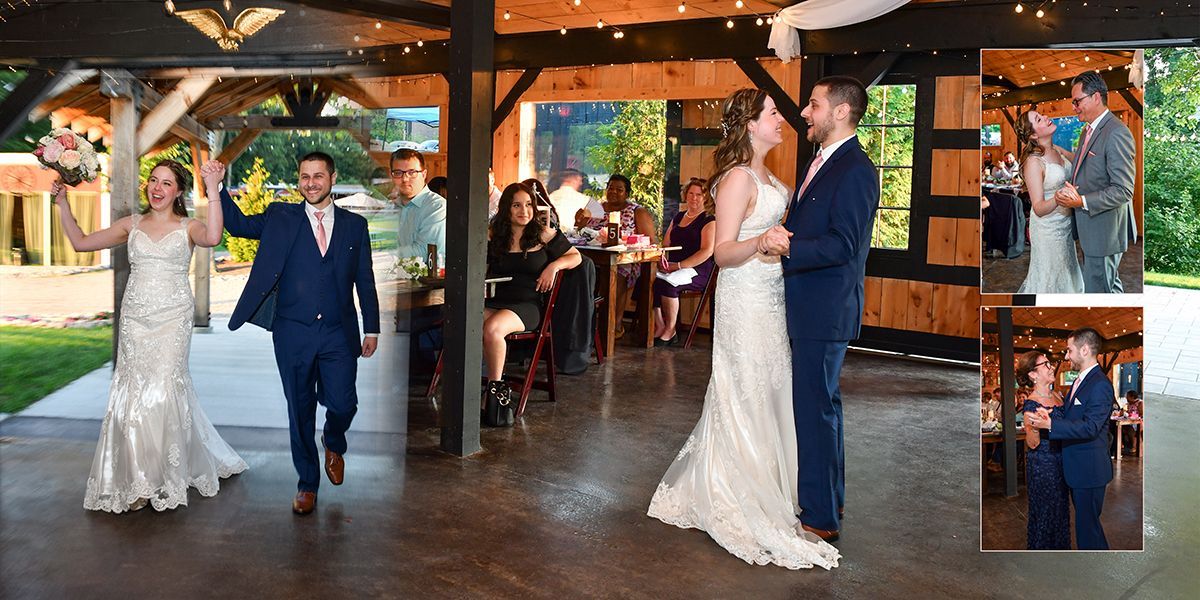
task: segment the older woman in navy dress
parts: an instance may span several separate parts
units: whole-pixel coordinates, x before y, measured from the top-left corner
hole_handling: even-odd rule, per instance
[[[689,283],[677,287],[661,279],[654,280],[655,332],[655,346],[672,345],[679,339],[675,329],[678,323],[680,291],[702,291],[708,283],[715,266],[713,259],[715,236],[715,217],[704,211],[704,180],[692,178],[683,188],[686,210],[676,214],[664,237],[664,246],[680,246],[681,250],[673,250],[668,253],[665,264],[660,265],[660,270],[668,273],[692,267],[697,273]]]
[[[1031,550],[1070,550],[1070,527],[1069,490],[1063,474],[1061,442],[1053,441],[1039,430],[1026,427],[1026,483],[1028,504],[1027,523],[1027,548]],[[1052,361],[1044,351],[1034,350],[1025,353],[1018,359],[1017,374],[1019,382],[1033,389],[1021,409],[1025,412],[1035,412],[1042,407],[1049,409],[1053,415],[1062,415],[1062,397],[1050,389],[1056,377]]]

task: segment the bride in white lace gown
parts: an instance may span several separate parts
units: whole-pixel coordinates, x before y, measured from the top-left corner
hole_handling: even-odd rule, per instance
[[[181,197],[191,182],[185,167],[171,160],[156,164],[145,187],[150,208],[146,214],[123,218],[109,228],[85,236],[71,215],[64,188],[54,190],[66,235],[77,251],[97,250],[127,243],[131,270],[120,311],[118,352],[108,403],[83,501],[86,509],[120,513],[149,505],[160,511],[188,504],[188,487],[195,487],[202,496],[213,496],[219,491],[219,480],[245,470],[248,466],[221,437],[199,407],[188,366],[194,307],[188,272],[193,244],[210,247],[220,243],[222,224],[217,188],[225,168],[216,162],[206,164],[203,170],[210,195],[210,216],[207,224],[187,218]]]
[[[1060,206],[1054,200],[1055,192],[1063,187],[1072,168],[1071,153],[1053,144],[1052,139],[1056,126],[1052,119],[1031,110],[1020,116],[1017,129],[1018,141],[1022,155],[1022,171],[1032,205],[1029,225],[1030,247],[1030,260],[1026,278],[1018,290],[1020,294],[1054,293],[1080,294],[1084,292],[1083,278],[1072,233],[1073,229],[1071,209]]]
[[[779,258],[763,254],[762,234],[781,220],[790,193],[762,164],[767,151],[781,142],[782,118],[765,92],[747,89],[733,93],[724,103],[723,127],[727,132],[715,153],[716,174],[712,179],[708,210],[717,214],[716,260],[721,269],[717,285],[713,332],[712,371],[700,419],[656,488],[647,515],[679,527],[701,529],[732,554],[751,564],[773,564],[793,569],[837,566],[840,555],[836,548],[800,528],[797,512],[797,453],[792,398],[790,350],[785,319],[784,292]]]

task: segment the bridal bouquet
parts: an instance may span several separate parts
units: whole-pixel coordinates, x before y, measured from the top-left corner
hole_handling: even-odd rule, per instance
[[[73,186],[83,181],[93,182],[99,173],[100,166],[94,147],[84,138],[65,128],[59,128],[42,137],[33,153],[45,167],[54,169],[60,174],[64,183]]]

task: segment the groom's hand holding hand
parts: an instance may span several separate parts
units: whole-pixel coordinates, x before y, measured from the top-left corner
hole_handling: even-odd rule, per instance
[[[768,255],[786,255],[790,249],[790,239],[792,233],[780,225],[776,225],[759,235],[758,243],[758,252]]]
[[[1025,422],[1031,427],[1038,429],[1051,429],[1051,420],[1049,410],[1043,407],[1039,407],[1035,412],[1027,412]]]
[[[1081,208],[1084,206],[1082,197],[1080,195],[1077,188],[1072,183],[1068,182],[1055,193],[1054,200],[1061,206],[1072,208]]]

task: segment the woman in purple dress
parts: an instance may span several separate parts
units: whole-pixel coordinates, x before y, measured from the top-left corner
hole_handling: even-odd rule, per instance
[[[1028,503],[1027,522],[1027,548],[1031,550],[1070,550],[1070,515],[1068,489],[1063,472],[1061,442],[1049,440],[1049,436],[1037,429],[1026,427],[1026,487]],[[1018,361],[1016,373],[1021,384],[1033,388],[1021,409],[1025,412],[1034,412],[1043,407],[1049,409],[1052,415],[1062,415],[1062,397],[1050,389],[1056,377],[1053,363],[1044,351],[1034,350],[1022,354]]]
[[[697,271],[690,282],[677,286],[662,278],[654,280],[655,332],[655,346],[674,345],[678,339],[676,328],[678,321],[680,291],[702,291],[708,283],[715,265],[712,258],[715,238],[715,218],[704,210],[705,180],[693,178],[684,187],[685,211],[676,214],[664,237],[664,247],[681,246],[681,250],[673,250],[668,253],[665,264],[660,265],[660,271],[670,273],[689,268]]]

